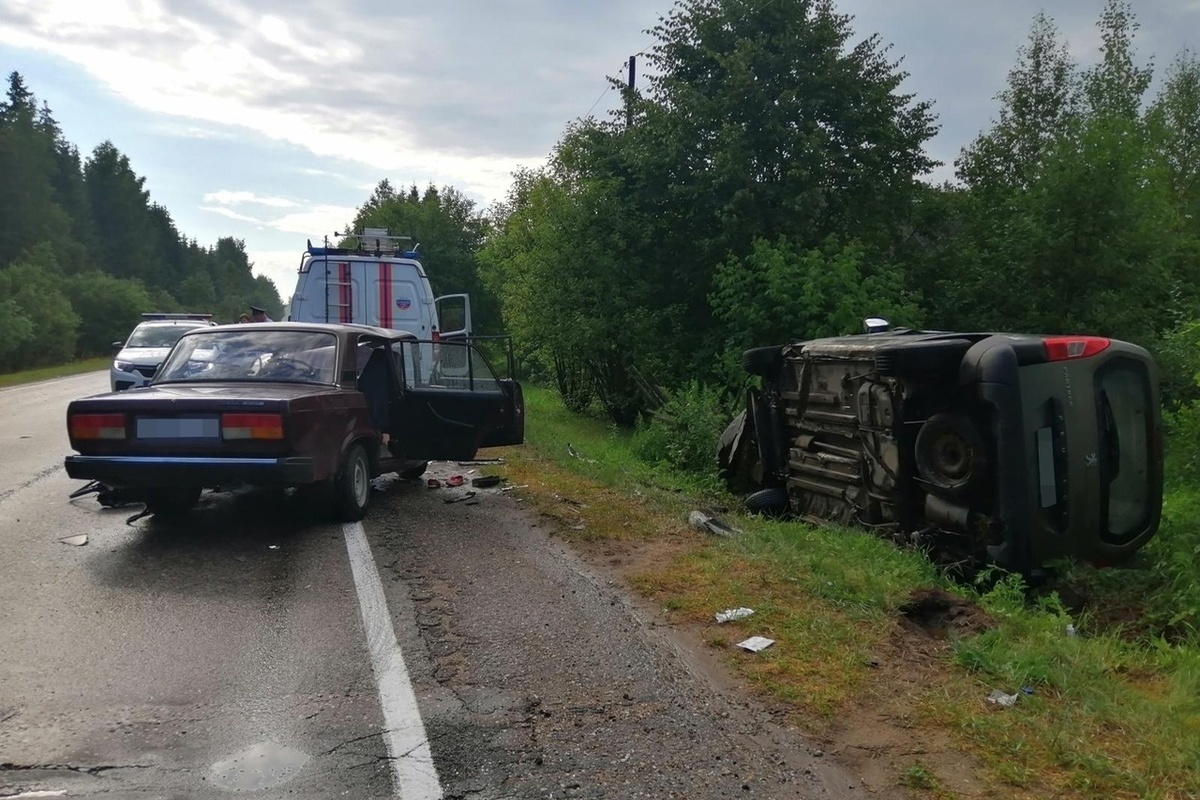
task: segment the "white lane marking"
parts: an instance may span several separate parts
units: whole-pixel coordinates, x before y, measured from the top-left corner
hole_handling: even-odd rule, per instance
[[[20,798],[58,797],[67,795],[67,790],[37,790],[13,795],[1,795],[6,800],[17,800]]]
[[[406,800],[439,800],[443,793],[409,675],[392,624],[381,581],[361,523],[343,524],[343,530],[368,642],[368,646],[385,722],[384,738],[392,767],[393,783],[396,795]]]

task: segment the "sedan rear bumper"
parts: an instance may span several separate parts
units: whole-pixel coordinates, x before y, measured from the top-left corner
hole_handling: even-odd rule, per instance
[[[65,470],[70,478],[99,481],[113,487],[184,486],[209,487],[238,482],[254,485],[301,485],[317,481],[314,459],[307,457],[267,458],[147,456],[100,456],[70,455],[65,458]]]

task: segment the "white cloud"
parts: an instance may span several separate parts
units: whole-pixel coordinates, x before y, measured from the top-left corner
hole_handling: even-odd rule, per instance
[[[219,206],[199,206],[200,210],[220,215],[235,220],[251,223],[260,226],[265,224],[263,221],[251,216],[239,213],[228,208]]]
[[[336,231],[344,230],[346,226],[352,222],[357,212],[357,208],[329,205],[317,205],[306,210],[293,213],[271,220],[264,221],[264,224],[281,232],[296,233],[316,239],[328,235],[332,236]]]
[[[246,191],[219,190],[214,192],[206,193],[202,199],[206,202],[214,203],[224,206],[251,204],[280,208],[292,208],[300,204],[286,198],[263,196],[258,195],[254,192]]]
[[[366,164],[382,174],[413,174],[492,199],[502,196],[519,159],[434,149],[419,142],[411,127],[425,124],[419,116],[405,117],[401,98],[417,86],[430,90],[417,72],[429,69],[396,42],[387,29],[353,25],[339,36],[334,16],[286,21],[222,2],[166,10],[158,0],[80,4],[73,0],[6,0],[0,12],[0,39],[10,46],[48,52],[78,64],[122,98],[136,106],[200,125],[207,122],[246,128],[270,138],[302,147],[315,155]],[[388,70],[362,68],[364,59],[382,60],[387,53]],[[488,149],[490,135],[481,133],[478,145]],[[341,86],[347,76],[355,78],[353,86]],[[377,97],[379,106],[358,100]]]

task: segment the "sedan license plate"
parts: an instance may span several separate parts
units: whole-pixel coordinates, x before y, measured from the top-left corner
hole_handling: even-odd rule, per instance
[[[140,439],[213,439],[220,438],[220,422],[218,416],[198,416],[194,417],[137,417],[136,435]]]

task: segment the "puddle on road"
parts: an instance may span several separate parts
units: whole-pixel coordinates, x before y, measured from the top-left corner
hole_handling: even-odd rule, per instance
[[[256,791],[276,786],[290,780],[302,768],[309,758],[307,754],[290,747],[265,742],[254,745],[226,760],[217,762],[211,766],[212,782],[220,788],[231,791]]]

